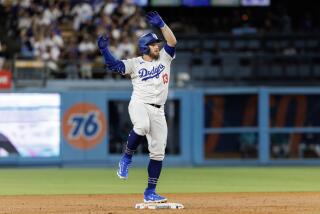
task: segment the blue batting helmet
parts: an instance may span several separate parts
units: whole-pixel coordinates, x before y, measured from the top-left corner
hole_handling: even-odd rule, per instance
[[[160,42],[161,40],[156,36],[157,35],[153,33],[150,33],[142,35],[139,39],[138,44],[139,49],[142,54],[149,54],[149,50],[150,52],[148,45],[156,42]]]

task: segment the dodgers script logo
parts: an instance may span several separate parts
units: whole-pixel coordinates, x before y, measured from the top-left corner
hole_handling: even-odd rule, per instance
[[[161,64],[157,67],[153,67],[150,71],[145,68],[143,68],[138,71],[139,77],[140,77],[142,81],[147,81],[145,80],[151,79],[155,77],[155,78],[159,78],[159,77],[161,73],[165,68],[165,66]]]

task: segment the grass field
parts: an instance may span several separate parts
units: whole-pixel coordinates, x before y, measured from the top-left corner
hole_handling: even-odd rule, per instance
[[[320,169],[317,167],[251,167],[247,168],[241,167],[215,167],[213,168],[164,168],[158,187],[159,193],[170,193],[223,192],[316,192],[320,192]],[[125,181],[119,180],[115,173],[115,169],[94,168],[92,169],[44,169],[0,169],[0,195],[18,195],[61,194],[99,194],[122,193],[142,193],[146,185],[147,171],[143,168],[134,168],[130,169],[129,179]]]

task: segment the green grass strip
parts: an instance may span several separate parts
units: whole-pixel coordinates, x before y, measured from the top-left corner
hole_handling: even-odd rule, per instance
[[[164,168],[159,182],[158,189],[160,193],[181,193],[212,192],[295,192],[320,191],[320,170],[316,167],[215,167],[209,168]],[[147,174],[146,169],[140,168],[134,168],[130,169],[129,179],[125,181],[118,179],[115,173],[117,170],[108,168],[106,169],[100,168],[86,169],[78,168],[76,169],[0,169],[0,195],[68,194],[95,194],[128,193],[142,193],[146,186],[147,178]]]

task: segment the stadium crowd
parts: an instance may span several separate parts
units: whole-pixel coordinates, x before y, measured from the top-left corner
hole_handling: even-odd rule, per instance
[[[16,58],[25,59],[39,59],[47,62],[47,66],[54,78],[92,78],[93,70],[103,70],[103,62],[95,44],[97,36],[105,32],[111,37],[110,47],[113,54],[118,58],[129,58],[137,54],[136,41],[139,36],[151,30],[145,21],[143,9],[135,4],[133,0],[50,0],[0,0],[0,13],[2,17],[0,23],[0,69],[7,66],[4,60]],[[299,32],[313,32],[317,31],[318,18],[312,13],[307,12],[298,16],[288,13],[283,6],[275,6],[271,8],[261,9],[239,8],[225,9],[213,14],[210,8],[204,8],[200,10],[189,8],[165,8],[161,13],[165,16],[170,27],[179,35],[203,33],[204,32],[227,33],[231,35],[265,33],[288,33],[292,31]],[[294,48],[290,47],[290,54]]]
[[[141,8],[138,7],[129,0],[119,1],[108,0],[76,1],[23,0],[21,1],[2,1],[0,12],[4,18],[1,24],[2,34],[0,50],[3,57],[14,58],[40,59],[48,62],[48,66],[51,72],[58,74],[61,66],[72,72],[80,65],[80,77],[90,78],[92,66],[101,59],[96,46],[96,38],[101,34],[105,32],[110,35],[110,47],[112,51],[117,58],[125,58],[134,56],[137,50],[135,44],[136,38],[145,33],[149,30],[143,16]],[[65,66],[62,59],[66,59],[70,61]],[[83,62],[79,65],[77,63],[69,63],[77,60]]]

